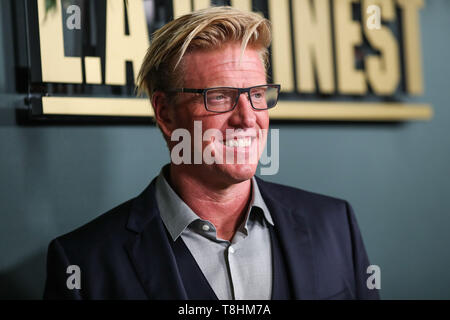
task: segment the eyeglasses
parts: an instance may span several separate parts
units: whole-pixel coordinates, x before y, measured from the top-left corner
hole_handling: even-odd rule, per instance
[[[167,91],[169,92],[186,93],[193,93],[202,94],[204,99],[204,103],[206,110],[216,113],[225,113],[234,110],[242,93],[247,93],[252,108],[256,110],[264,110],[272,108],[277,104],[280,90],[280,85],[276,84],[266,84],[246,88],[224,87],[218,87],[202,89],[181,88]]]

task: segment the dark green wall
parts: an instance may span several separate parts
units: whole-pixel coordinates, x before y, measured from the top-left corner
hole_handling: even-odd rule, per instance
[[[410,122],[399,125],[309,125],[303,124],[273,125],[280,129],[280,173],[265,179],[347,199],[354,207],[371,261],[381,267],[381,296],[386,299],[450,299],[450,293],[450,172],[450,86],[448,80],[450,72],[450,43],[447,38],[450,27],[450,2],[446,0],[428,0],[421,14],[424,70],[426,94],[415,101],[431,102],[436,115],[431,122]],[[146,126],[21,126],[16,124],[15,108],[23,104],[23,96],[14,94],[12,34],[8,24],[7,1],[0,0],[0,186],[0,298],[40,298],[44,286],[46,249],[50,240],[83,224],[116,205],[140,193],[169,158],[158,129]]]

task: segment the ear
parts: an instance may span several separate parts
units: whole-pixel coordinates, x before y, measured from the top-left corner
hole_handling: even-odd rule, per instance
[[[175,125],[175,121],[171,106],[169,105],[167,95],[162,92],[158,91],[153,94],[152,103],[155,115],[155,120],[165,136],[167,137],[170,142],[171,133],[176,129]]]

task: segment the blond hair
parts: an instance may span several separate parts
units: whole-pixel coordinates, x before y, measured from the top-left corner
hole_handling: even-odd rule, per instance
[[[221,7],[212,7],[196,11],[182,16],[168,23],[153,34],[151,44],[147,52],[137,78],[137,89],[140,94],[146,92],[151,99],[155,91],[164,91],[176,87],[182,86],[182,59],[185,54],[196,49],[210,49],[219,48],[226,42],[241,42],[241,57],[248,45],[259,50],[262,61],[267,67],[268,59],[268,50],[271,40],[270,22],[256,13],[242,11],[231,7],[223,6]]]

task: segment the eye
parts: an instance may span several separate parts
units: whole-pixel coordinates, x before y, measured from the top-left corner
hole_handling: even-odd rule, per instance
[[[263,99],[264,95],[264,93],[261,89],[260,91],[253,92],[252,95],[252,99]]]
[[[216,95],[212,95],[211,99],[212,97],[213,100],[220,101],[225,99],[225,96],[222,94],[215,94]]]
[[[217,104],[215,105],[229,103],[232,99],[230,95],[231,95],[231,93],[221,90],[216,90],[218,91],[214,91],[208,92],[207,99],[208,103],[213,104]]]

